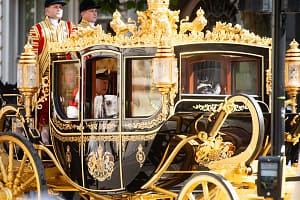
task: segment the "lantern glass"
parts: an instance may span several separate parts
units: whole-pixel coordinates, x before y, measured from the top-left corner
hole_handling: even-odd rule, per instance
[[[288,77],[287,85],[285,86],[292,87],[300,87],[300,61],[299,63],[291,62],[293,63],[288,63],[288,76],[287,79]]]
[[[167,84],[171,84],[176,83],[177,79],[177,60],[173,57],[168,57],[166,58],[154,58],[153,63],[153,73],[154,83]]]
[[[23,74],[23,66],[18,65],[17,70],[17,84],[18,88],[24,87]]]
[[[18,75],[18,81],[17,83],[19,88],[37,88],[39,83],[38,76],[37,68],[35,63],[31,63],[33,64],[19,64],[18,67],[18,72],[17,77]]]

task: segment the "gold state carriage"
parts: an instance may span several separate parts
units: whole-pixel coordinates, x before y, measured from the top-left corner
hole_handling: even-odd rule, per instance
[[[21,94],[17,94],[15,103],[3,105],[0,111],[1,126],[0,189],[0,199],[36,198],[68,191],[78,191],[83,198],[100,199],[262,199],[257,195],[255,182],[256,162],[259,155],[267,155],[270,148],[271,78],[271,39],[260,37],[234,24],[217,22],[213,30],[202,31],[206,24],[203,9],[199,9],[196,19],[191,22],[182,21],[177,26],[179,11],[168,10],[168,1],[154,1],[148,1],[148,10],[138,13],[138,23],[123,22],[117,11],[111,24],[117,35],[106,34],[99,26],[87,29],[79,29],[68,39],[60,43],[52,43],[49,50],[51,58],[50,77],[44,77],[39,88],[35,57],[31,50],[30,43],[26,45],[18,67],[19,79],[17,84]],[[38,111],[42,109],[42,103],[49,99],[49,124],[50,138],[38,129]],[[106,95],[98,96],[96,90],[97,72],[109,74],[110,87]],[[289,139],[297,142],[298,123],[295,119],[288,128]],[[285,198],[290,198],[291,190],[286,189]],[[102,112],[105,106],[105,115],[99,118],[97,113]],[[297,118],[292,114],[287,116],[290,121]]]

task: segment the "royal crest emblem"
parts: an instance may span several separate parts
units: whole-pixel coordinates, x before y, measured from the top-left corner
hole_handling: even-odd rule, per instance
[[[102,147],[100,146],[99,145],[96,152],[93,152],[95,151],[90,152],[87,158],[87,162],[88,170],[91,176],[95,179],[99,181],[101,181],[110,180],[113,172],[114,166],[114,158],[111,152],[104,152]]]

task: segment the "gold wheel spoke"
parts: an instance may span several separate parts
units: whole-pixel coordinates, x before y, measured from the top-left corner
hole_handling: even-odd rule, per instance
[[[0,155],[0,170],[3,177],[3,182],[6,183],[7,183],[7,172],[6,172],[2,157]]]
[[[9,144],[8,147],[9,154],[8,157],[8,170],[7,170],[8,172],[7,187],[11,189],[12,189],[13,185],[13,178],[14,180],[13,173],[13,159],[14,149],[14,145],[12,141],[10,141],[7,143]]]
[[[25,192],[26,188],[29,188],[30,184],[35,181],[36,176],[35,175],[34,173],[30,178],[29,178],[23,183],[18,186],[15,187],[13,191],[15,196],[20,195],[24,190]]]
[[[17,173],[14,181],[14,185],[16,186],[20,183],[20,179],[22,175],[22,173],[26,163],[28,157],[27,154],[24,153],[20,166]]]
[[[30,185],[31,182],[32,184],[33,180],[34,182],[36,177],[35,174],[33,174],[26,182],[25,181],[23,185],[22,183],[22,185],[24,188]]]
[[[209,200],[210,198],[209,197],[209,193],[208,182],[206,181],[202,181],[201,183],[203,191],[203,199],[205,200]]]
[[[215,190],[217,191],[215,192],[216,194],[215,193],[216,199],[223,199],[222,193],[223,194],[221,190],[221,188],[216,188]]]

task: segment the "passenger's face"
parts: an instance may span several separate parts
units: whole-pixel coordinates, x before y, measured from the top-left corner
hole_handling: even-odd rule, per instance
[[[91,23],[91,22],[95,23],[97,19],[97,9],[87,9],[89,10],[82,11],[81,14],[82,19],[83,19]]]
[[[63,14],[63,6],[60,4],[52,4],[54,5],[50,5],[50,6],[45,8],[45,12],[46,16],[50,17],[51,18],[56,19],[58,20],[62,18]]]
[[[96,91],[97,95],[105,95],[107,93],[109,85],[109,81],[108,80],[96,79]]]

